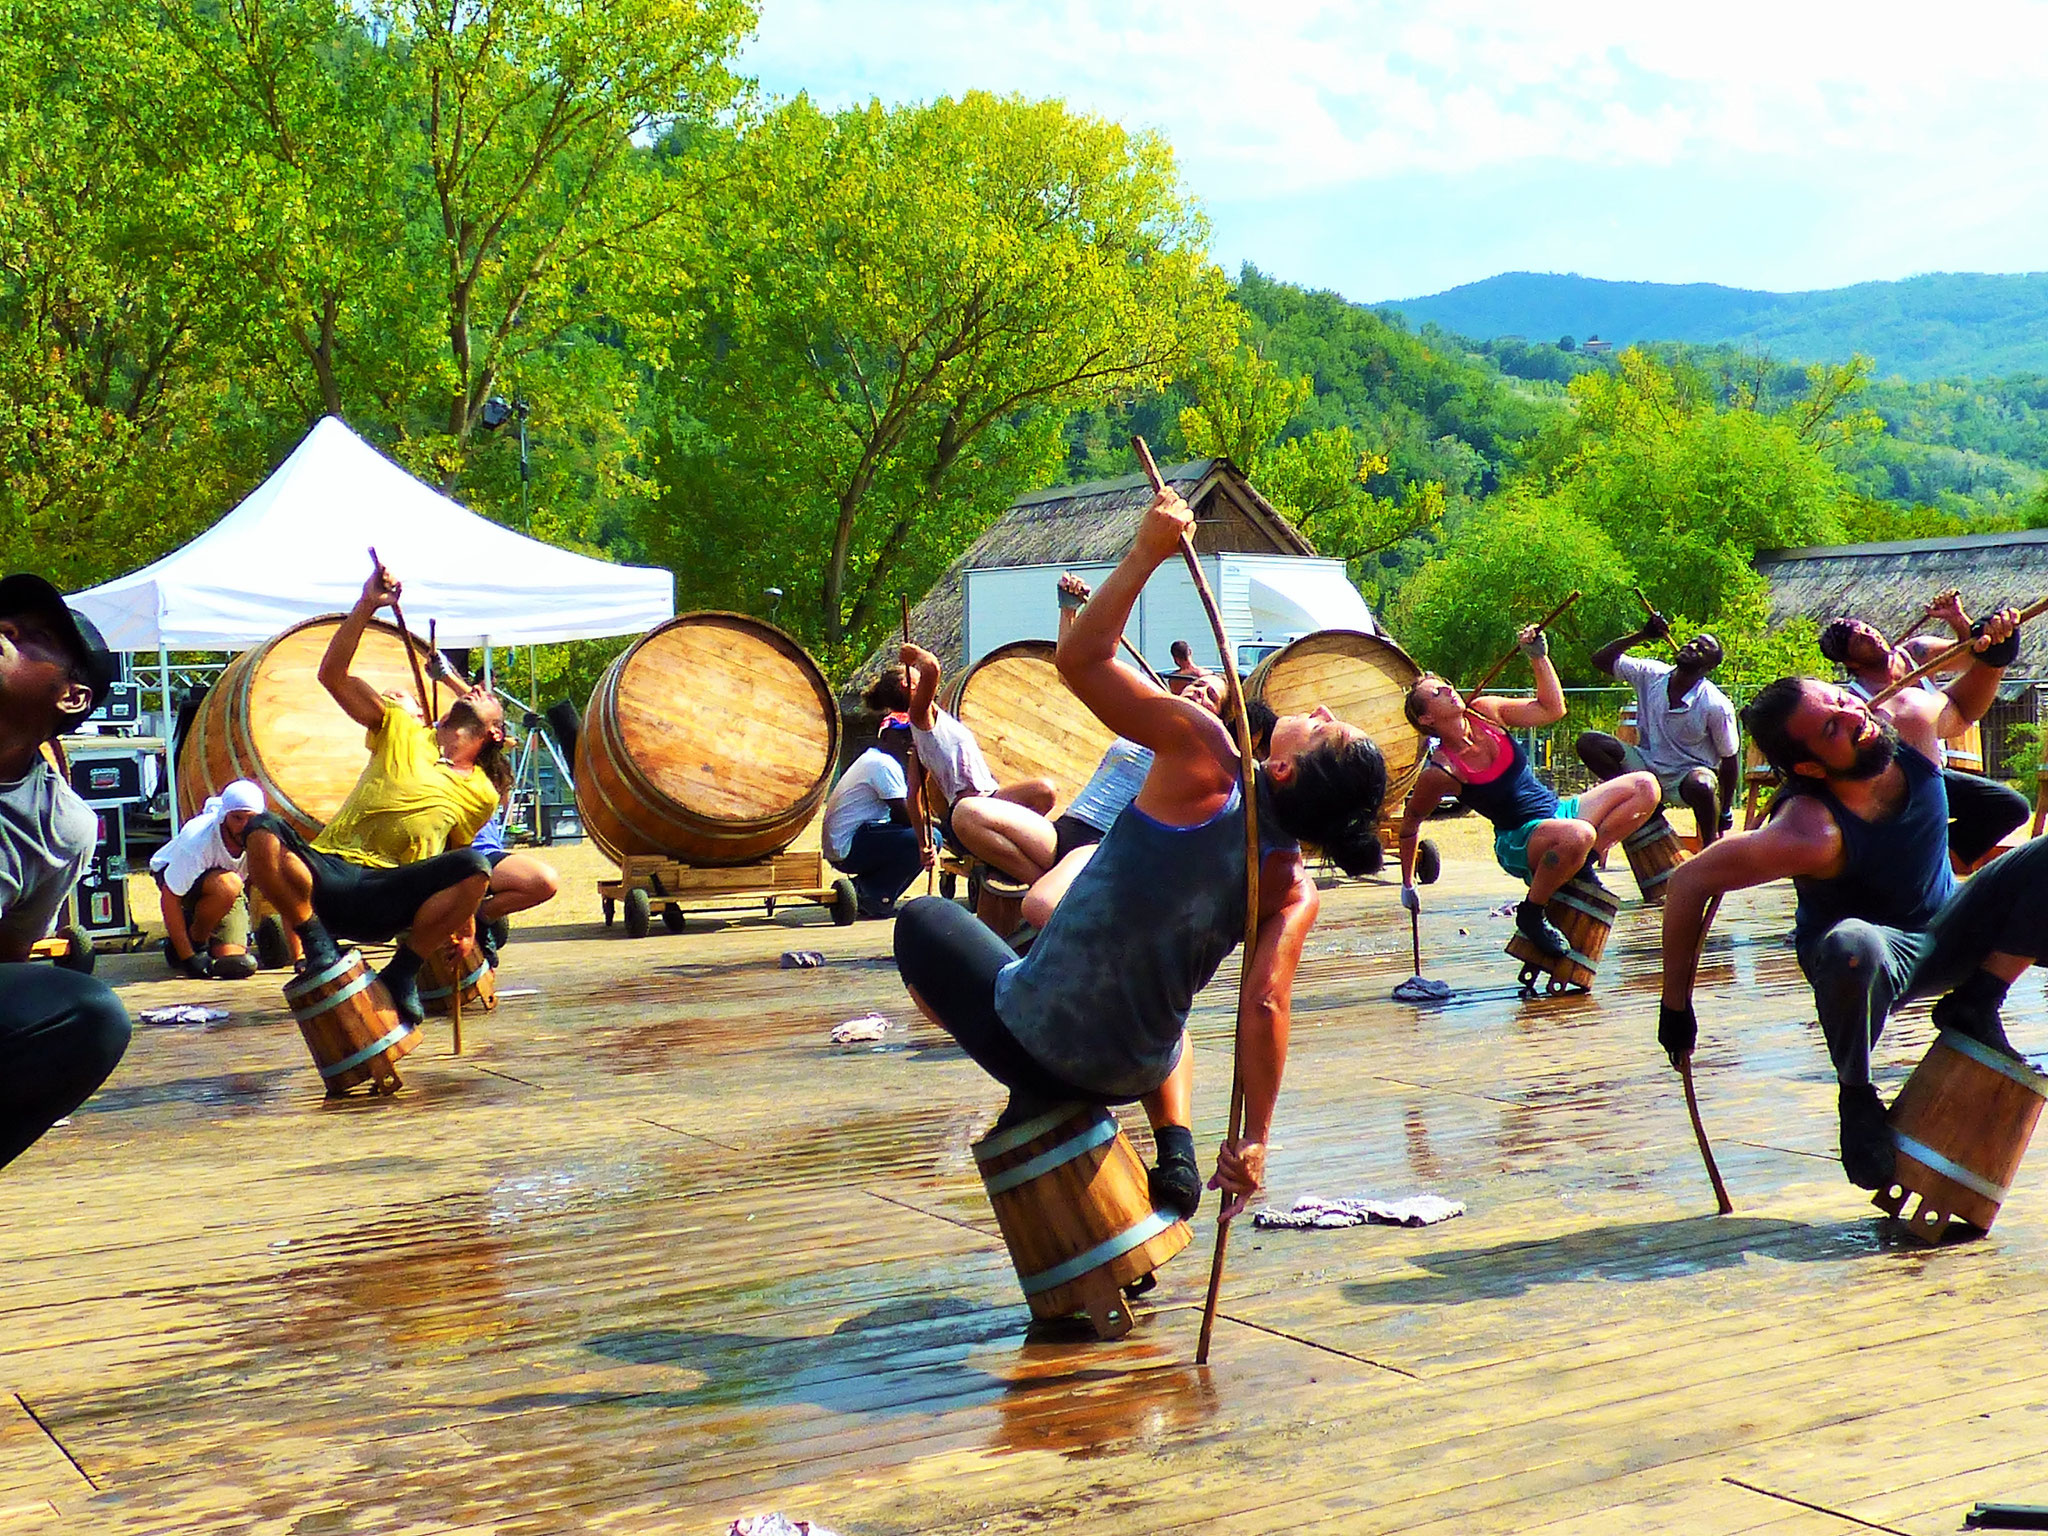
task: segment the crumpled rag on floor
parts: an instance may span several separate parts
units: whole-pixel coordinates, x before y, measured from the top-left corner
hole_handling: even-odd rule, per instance
[[[1253,1212],[1253,1225],[1258,1228],[1305,1229],[1341,1228],[1371,1223],[1417,1227],[1439,1223],[1465,1213],[1465,1203],[1423,1193],[1394,1201],[1365,1198],[1326,1199],[1314,1196],[1303,1196],[1287,1211],[1267,1206]]]

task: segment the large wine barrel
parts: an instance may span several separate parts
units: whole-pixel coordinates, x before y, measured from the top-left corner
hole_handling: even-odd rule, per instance
[[[1058,806],[1065,807],[1087,782],[1115,737],[1068,688],[1056,669],[1053,641],[1023,639],[990,651],[958,677],[951,690],[948,707],[974,735],[999,783],[1044,776],[1056,786]]]
[[[679,616],[651,631],[621,655],[600,679],[585,710],[575,754],[575,791],[585,830],[608,856],[658,855],[704,866],[740,865],[786,848],[813,818],[828,791],[839,748],[840,720],[835,701],[816,663],[792,637],[762,620],[728,612],[697,612]]]
[[[1304,713],[1322,704],[1339,720],[1362,729],[1380,747],[1389,779],[1385,805],[1396,814],[1420,770],[1425,742],[1403,714],[1404,697],[1423,670],[1397,645],[1383,637],[1347,629],[1329,629],[1302,636],[1260,662],[1245,683],[1247,693],[1280,714]]]
[[[188,818],[227,783],[243,777],[265,789],[269,807],[309,840],[317,835],[350,793],[369,757],[363,727],[349,717],[318,682],[318,666],[342,615],[310,619],[237,656],[223,671],[190,724],[178,755],[177,796],[181,818]],[[417,697],[405,640],[395,626],[375,620],[366,629],[350,670],[379,689]],[[415,638],[414,643],[424,660],[426,647]]]

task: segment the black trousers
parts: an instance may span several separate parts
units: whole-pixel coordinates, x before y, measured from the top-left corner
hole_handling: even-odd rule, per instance
[[[111,1074],[128,1046],[132,1026],[126,1009],[102,981],[45,963],[0,963],[0,1168],[15,1159],[58,1121],[78,1108]]]
[[[1099,1094],[1075,1088],[1041,1066],[1012,1035],[995,1010],[994,991],[998,973],[1019,958],[1009,946],[962,906],[939,897],[914,898],[899,910],[894,925],[894,952],[901,976],[966,1053],[998,1082],[1013,1090],[1013,1109],[1021,1113],[1023,1104],[1043,1105],[1070,1101],[1112,1103]]]
[[[307,867],[312,881],[312,905],[316,916],[334,938],[383,943],[411,927],[417,910],[432,897],[477,875],[488,877],[493,867],[484,854],[472,848],[457,848],[414,863],[387,868],[360,865],[342,857],[313,849],[297,832],[272,812],[251,819],[249,832],[269,831]]]
[[[1947,767],[1942,774],[1950,808],[1950,850],[1967,865],[1989,852],[2008,834],[2027,821],[2032,809],[2025,797],[2001,781]]]
[[[1799,954],[1802,968],[1813,989],[1820,1023],[1841,1086],[1868,1083],[1870,1054],[1892,1010],[1913,998],[1948,993],[1979,969],[1987,956],[1997,951],[2038,960],[2048,958],[2048,836],[2002,856],[1963,884],[1921,933],[1850,919],[1834,925]]]
[[[924,867],[916,830],[908,824],[876,822],[861,826],[852,837],[846,856],[833,862],[836,868],[852,877],[862,914],[881,915],[911,884]]]

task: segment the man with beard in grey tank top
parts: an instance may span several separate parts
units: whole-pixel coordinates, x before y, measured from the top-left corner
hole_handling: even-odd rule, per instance
[[[1013,1094],[1002,1124],[1062,1102],[1144,1102],[1160,1153],[1151,1186],[1155,1203],[1191,1215],[1202,1188],[1192,1141],[1192,1059],[1183,1042],[1192,999],[1244,935],[1245,837],[1237,747],[1219,716],[1118,664],[1117,642],[1146,579],[1176,552],[1193,519],[1177,494],[1162,490],[1144,514],[1132,550],[1074,619],[1059,643],[1058,664],[1065,682],[1108,729],[1154,753],[1144,783],[1050,917],[1030,956],[1021,960],[960,906],[932,898],[911,902],[897,916],[895,957],[914,1002]],[[1255,773],[1262,833],[1259,921],[1238,1020],[1238,1050],[1245,1088],[1244,1131],[1220,1150],[1213,1180],[1235,1210],[1258,1190],[1287,1046],[1292,980],[1319,901],[1296,840],[1314,841],[1351,873],[1378,867],[1377,818],[1385,790],[1385,762],[1365,734],[1319,710],[1274,721],[1267,764]]]

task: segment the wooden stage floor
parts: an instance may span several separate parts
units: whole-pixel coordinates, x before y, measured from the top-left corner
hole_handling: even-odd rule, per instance
[[[909,1009],[889,965],[886,923],[834,930],[816,912],[634,942],[600,934],[586,882],[508,950],[500,986],[538,990],[468,1024],[468,1055],[449,1056],[444,1025],[405,1064],[400,1097],[326,1105],[272,975],[241,987],[169,982],[155,957],[104,962],[132,1007],[207,999],[236,1007],[220,1028],[144,1028],[103,1093],[0,1177],[0,1531],[720,1533],[734,1516],[778,1509],[842,1532],[1760,1532],[1953,1531],[1976,1499],[2048,1501],[2048,1196],[2036,1160],[1988,1239],[1926,1252],[1894,1240],[1833,1160],[1833,1082],[1787,947],[1788,895],[1730,900],[1707,956],[1699,1090],[1738,1214],[1716,1219],[1674,1077],[1654,1043],[1656,917],[1627,902],[1594,999],[1519,1001],[1495,906],[1514,893],[1489,866],[1459,858],[1427,897],[1425,969],[1461,990],[1428,1012],[1388,1000],[1410,969],[1406,920],[1381,882],[1330,892],[1303,971],[1270,1196],[1441,1193],[1470,1211],[1430,1230],[1236,1231],[1212,1367],[1191,1365],[1214,1203],[1126,1341],[1033,1336],[967,1151],[1001,1095]],[[1205,1157],[1225,1110],[1233,963],[1195,1017]],[[1929,1040],[1924,1007],[1899,1022],[1879,1052],[1888,1093]],[[881,1047],[833,1048],[829,1027],[873,1007],[900,1025]],[[2023,981],[2011,1019],[2022,1048],[2048,1049],[2040,986]],[[779,951],[820,948],[823,970],[779,970]]]

